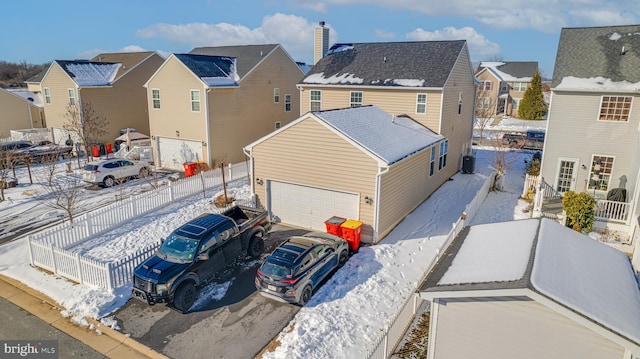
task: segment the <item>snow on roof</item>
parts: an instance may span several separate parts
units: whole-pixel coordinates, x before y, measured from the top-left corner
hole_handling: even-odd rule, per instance
[[[180,60],[184,64],[209,87],[226,86],[235,86],[239,80],[239,76],[237,70],[237,59],[233,57],[223,56],[216,56],[189,54],[175,54],[174,56]]]
[[[315,73],[317,74],[312,74],[307,77],[303,80],[304,83],[321,84],[331,84],[350,83],[354,83],[361,84],[365,81],[363,79],[355,77],[353,74],[346,73],[338,75],[333,75],[328,78],[324,78],[324,73]]]
[[[636,91],[640,90],[640,82],[633,83],[626,81],[612,81],[611,79],[600,76],[588,78],[580,78],[572,76],[569,76],[562,78],[561,82],[556,87],[556,89],[570,89],[593,90],[623,90]]]
[[[502,65],[503,66],[508,64],[504,62],[483,62],[479,65],[486,68],[493,73],[496,77],[502,81],[511,82],[531,82],[532,78],[531,76],[527,77],[520,77],[514,76],[499,69]]]
[[[629,259],[624,253],[588,238],[581,234],[549,220],[542,220],[531,279],[531,282],[538,291],[551,298],[632,340],[640,345],[640,290]]]
[[[20,88],[22,89],[7,89],[7,92],[8,91],[22,98],[23,98],[31,103],[36,106],[41,107],[44,105],[43,98],[41,94],[30,91],[24,88]]]
[[[623,36],[616,32],[615,32],[611,34],[609,38],[611,40],[616,41],[622,37]]]
[[[83,62],[74,61],[63,63],[62,65],[66,72],[70,74],[74,81],[80,86],[109,86],[114,80],[118,70],[122,65],[119,63],[107,63],[83,61]]]
[[[316,116],[382,160],[388,165],[392,164],[435,143],[444,139],[444,137],[435,133],[408,117],[391,115],[375,106],[364,106],[353,108],[314,112]]]
[[[539,220],[526,220],[471,226],[465,240],[449,268],[439,281],[437,285],[514,281],[522,278],[525,274],[533,243],[536,236]],[[513,237],[517,233],[517,239]]]
[[[423,78],[422,80],[418,79],[389,79],[391,80],[386,80],[385,83],[389,83],[390,82],[396,85],[408,87],[420,87],[424,86],[425,81]]]

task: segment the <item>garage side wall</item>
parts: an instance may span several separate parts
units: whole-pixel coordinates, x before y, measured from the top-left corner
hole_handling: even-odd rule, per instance
[[[430,323],[435,326],[435,337],[430,337],[430,347],[435,349],[433,353],[435,358],[512,358],[521,357],[554,359],[567,358],[583,358],[622,359],[624,354],[623,348],[598,334],[537,302],[523,298],[467,298],[447,300],[440,299],[437,308],[437,323]]]
[[[380,185],[379,240],[395,227],[401,220],[418,206],[442,184],[448,177],[448,172],[437,172],[437,152],[435,166],[436,173],[429,178],[430,154],[432,150],[438,152],[438,146],[432,146],[392,166],[387,173],[382,175]]]
[[[360,193],[360,218],[353,218],[363,222],[362,240],[366,242],[372,239],[374,219],[374,205],[365,204],[364,196],[374,197],[376,188],[377,162],[354,146],[313,119],[308,118],[256,145],[253,150],[255,192],[262,205],[267,206],[266,180],[274,180],[356,193]],[[262,179],[262,184],[255,183],[256,179]]]
[[[0,114],[0,138],[10,137],[10,130],[27,129],[32,128],[32,121],[33,123],[33,127],[41,127],[39,114],[35,113],[31,108],[39,109],[35,106],[29,106],[26,99],[23,99],[5,90],[0,90],[0,108],[3,110]],[[32,118],[30,119],[29,111],[31,111]]]
[[[48,127],[53,127],[62,128],[68,121],[65,116],[69,103],[69,98],[68,89],[74,89],[76,92],[76,84],[72,81],[64,70],[56,63],[52,63],[51,66],[43,80],[42,84],[43,92],[43,100],[45,96],[44,92],[46,87],[49,89],[51,96],[51,100],[49,104],[44,101],[44,110]]]

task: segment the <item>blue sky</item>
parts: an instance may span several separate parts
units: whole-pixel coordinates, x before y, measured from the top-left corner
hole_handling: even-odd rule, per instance
[[[193,47],[266,43],[281,43],[295,60],[311,63],[313,59],[313,29],[322,19],[331,29],[330,42],[372,42],[465,39],[468,43],[472,60],[538,61],[543,76],[552,77],[559,32],[562,27],[575,27],[640,24],[640,0],[348,0],[244,0],[228,1],[206,0],[110,0],[104,1],[76,0],[3,0],[0,15],[0,61],[42,63],[57,59],[89,58],[101,52],[155,50],[164,54],[189,52]]]

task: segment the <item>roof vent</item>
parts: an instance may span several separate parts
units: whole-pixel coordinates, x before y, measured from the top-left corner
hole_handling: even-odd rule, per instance
[[[395,120],[396,116],[392,114],[392,118],[391,119],[392,121],[390,122],[395,123]]]
[[[621,55],[625,55],[627,51],[628,50],[624,47],[626,46],[622,46],[622,48],[620,54]]]
[[[385,62],[386,64],[387,60],[386,56],[385,55],[383,58],[383,62]]]
[[[263,51],[260,51],[260,57],[263,57]]]

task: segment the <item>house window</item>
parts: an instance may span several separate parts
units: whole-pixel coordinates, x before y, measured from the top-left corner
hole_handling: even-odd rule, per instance
[[[274,88],[274,103],[279,103],[280,99],[280,89],[278,88]]]
[[[492,82],[487,80],[485,81],[483,81],[482,85],[480,87],[481,90],[484,91],[490,91],[492,87]]]
[[[632,97],[618,96],[603,96],[602,99],[599,117],[599,120],[604,121],[622,121],[627,122],[629,119],[629,115],[632,101]]]
[[[435,172],[435,159],[436,151],[435,146],[432,146],[431,148],[430,167],[429,175],[431,178]]]
[[[462,92],[460,92],[459,95],[458,104],[458,108],[457,112],[460,116],[462,108]]]
[[[291,110],[291,94],[285,94],[285,112],[290,112]]]
[[[51,99],[50,88],[44,88],[45,102],[47,104],[51,104]]]
[[[152,103],[153,109],[159,109],[161,108],[160,103],[160,90],[158,89],[152,89]]]
[[[74,106],[76,103],[75,97],[75,93],[74,89],[68,89],[69,103],[70,106]]]
[[[351,91],[350,94],[350,107],[359,107],[363,105],[363,93],[359,91]]]
[[[424,114],[426,113],[427,99],[427,94],[422,93],[418,93],[420,94],[417,94],[416,105],[416,113],[420,114]]]
[[[190,91],[191,95],[191,108],[192,112],[200,112],[200,91],[198,90],[192,90]]]
[[[310,93],[310,111],[320,111],[321,109],[321,91],[319,90],[311,90]]]
[[[527,87],[527,83],[525,82],[515,82],[513,86],[513,90],[516,91],[526,91]]]
[[[594,155],[592,161],[590,172],[589,183],[589,189],[596,190],[607,191],[612,171],[614,161],[613,157]]]
[[[448,151],[448,140],[446,140],[440,143],[439,167],[439,171],[440,170],[446,166],[446,159]]]
[[[483,98],[479,98],[479,102],[478,105],[480,109],[489,109],[491,98],[487,97],[481,97]]]
[[[280,128],[281,128],[281,123],[282,122],[279,121],[275,122],[275,128],[276,130]]]
[[[512,99],[512,110],[517,110],[519,105],[520,99]]]

